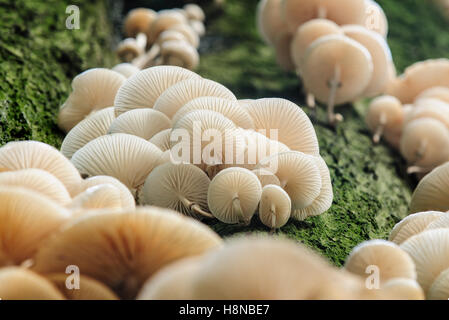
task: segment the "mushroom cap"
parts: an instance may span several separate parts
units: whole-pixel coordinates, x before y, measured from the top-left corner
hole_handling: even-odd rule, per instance
[[[115,97],[119,89],[126,80],[124,76],[117,72],[108,69],[100,68],[94,68],[83,72],[75,77],[72,82],[72,92],[64,104],[60,108],[58,116],[58,124],[60,128],[67,132],[71,129],[93,111],[113,106]]]
[[[5,171],[14,171],[31,168],[41,169],[50,173],[62,182],[72,196],[76,195],[79,191],[80,185],[82,180],[78,171],[68,159],[61,154],[58,150],[51,146],[41,142],[35,141],[18,141],[16,142],[10,142],[0,148],[0,167],[8,170]]]
[[[427,295],[429,289],[441,272],[449,268],[449,229],[434,229],[423,232],[408,239],[408,240],[401,244],[401,248],[409,254],[413,260],[415,264],[418,278],[418,282],[421,286]]]
[[[206,28],[203,22],[196,20],[191,20],[190,19],[189,24],[191,27],[196,33],[199,37],[203,37],[206,33]]]
[[[430,118],[420,118],[410,122],[404,127],[400,143],[400,151],[402,155],[408,162],[418,166],[433,168],[449,160],[449,129],[440,121]],[[423,144],[426,146],[425,151],[422,157],[417,157]]]
[[[430,88],[438,86],[449,87],[449,77],[447,77],[449,70],[449,59],[432,59],[424,61],[418,62],[408,67],[400,77],[397,84],[389,88],[388,94],[396,96],[403,104],[412,103],[419,94]]]
[[[197,217],[191,209],[191,205],[196,204],[203,210],[207,210],[207,196],[210,180],[206,174],[199,168],[191,164],[178,164],[166,163],[157,167],[150,173],[146,179],[139,198],[140,202],[145,205],[152,205],[165,208],[170,208],[188,216]]]
[[[149,141],[159,148],[160,150],[164,152],[170,150],[170,140],[171,128],[169,128],[161,131],[155,134]]]
[[[175,31],[181,33],[185,37],[184,41],[186,41],[192,46],[197,49],[199,47],[200,41],[199,36],[192,27],[188,24],[177,24],[173,26],[168,30]]]
[[[121,63],[116,65],[110,70],[117,72],[121,74],[126,78],[128,78],[140,71],[140,69],[130,63]]]
[[[178,31],[169,29],[161,33],[157,40],[157,43],[160,45],[167,41],[188,41],[185,35]]]
[[[313,202],[320,194],[322,186],[320,171],[315,157],[296,151],[290,151],[281,153],[265,158],[259,163],[258,168],[264,168],[273,172],[279,179],[281,183],[281,187],[289,194],[292,202],[292,210],[302,209],[310,206]]]
[[[110,107],[95,112],[87,117],[70,130],[63,140],[60,152],[69,159],[72,157],[75,152],[94,139],[107,134],[108,130],[115,118],[115,114],[114,107]]]
[[[292,58],[290,54],[290,50],[291,44],[293,40],[293,34],[287,31],[286,32],[282,32],[277,35],[274,41],[274,45],[276,57],[276,61],[281,68],[286,71],[295,71],[295,65]]]
[[[404,126],[405,126],[412,121],[417,119],[424,118],[431,118],[439,121],[446,125],[449,130],[449,103],[444,102],[438,99],[432,98],[423,98],[416,101],[413,108],[406,116]]]
[[[121,195],[120,190],[111,184],[102,184],[94,186],[88,188],[74,198],[69,207],[69,208],[73,210],[78,209],[85,209],[122,208]]]
[[[435,211],[427,211],[425,212],[420,212],[410,215],[406,217],[398,223],[395,226],[390,233],[389,240],[399,245],[411,237],[424,231],[430,223],[438,219],[444,213]]]
[[[440,217],[428,224],[428,225],[426,228],[426,230],[442,228],[449,228],[449,214],[445,213],[442,213]]]
[[[385,38],[387,37],[388,31],[389,26],[387,18],[384,11],[380,5],[376,1],[372,0],[365,0],[365,4],[366,8],[365,10],[366,14],[366,21],[364,25],[368,29],[376,32]]]
[[[202,256],[194,257],[182,259],[171,264],[163,268],[145,282],[136,299],[139,300],[191,300],[192,292],[192,282],[201,266]]]
[[[280,186],[280,182],[278,177],[275,174],[268,170],[264,169],[255,169],[251,171],[258,177],[258,178],[261,183],[262,188],[268,185],[275,185]]]
[[[125,112],[116,118],[112,123],[109,129],[108,133],[124,133],[129,134],[148,140],[161,131],[167,129],[171,128],[171,122],[169,118],[159,111],[148,108],[140,108]]]
[[[319,155],[319,149],[318,140],[313,126],[310,120],[303,110],[295,104],[287,100],[278,98],[266,98],[253,101],[246,109],[253,120],[256,130],[266,130],[266,136],[273,140],[281,142],[291,149],[297,151],[313,155]],[[277,138],[272,136],[275,132],[270,133],[270,130],[277,130]]]
[[[435,280],[430,287],[427,295],[427,299],[430,300],[449,300],[449,268],[440,273],[440,274]]]
[[[188,79],[180,82],[172,86],[163,92],[154,104],[154,109],[163,113],[171,119],[182,107],[192,100],[199,97],[217,97],[233,101],[237,101],[236,97],[229,89],[215,81],[204,79]]]
[[[330,20],[324,19],[314,19],[306,22],[297,29],[294,35],[290,49],[290,53],[296,67],[299,72],[302,66],[305,53],[307,49],[314,41],[323,36],[332,34],[343,35],[342,29],[334,22]]]
[[[74,154],[71,161],[82,175],[90,176],[105,175],[111,176],[116,178],[129,188],[134,195],[136,191],[143,184],[145,179],[148,175],[158,164],[162,151],[151,143],[141,138],[126,134],[119,133],[100,137],[88,143]]]
[[[223,115],[233,121],[235,125],[244,129],[254,129],[254,123],[251,117],[247,111],[236,101],[225,98],[214,97],[208,96],[210,97],[205,96],[196,98],[188,102],[176,112],[172,118],[172,123],[175,123],[181,118],[188,113],[194,110],[209,110],[217,112]]]
[[[148,34],[150,30],[152,24],[157,17],[157,13],[153,10],[146,8],[135,8],[127,13],[125,18],[124,25],[125,34],[129,37],[136,37],[138,33],[143,33]]]
[[[367,275],[366,271],[369,266],[377,266],[379,269],[380,282],[384,282],[391,279],[398,278],[416,279],[416,273],[415,266],[410,256],[397,245],[394,243],[383,240],[370,240],[360,244],[353,249],[347,259],[345,265],[345,269],[353,273],[363,277]]]
[[[287,30],[287,26],[285,21],[282,16],[281,5],[282,0],[261,0],[257,7],[257,27],[260,34],[265,42],[269,45],[274,45],[277,35],[283,31]]]
[[[3,300],[64,300],[64,297],[50,281],[39,275],[25,268],[17,267],[9,267],[5,268],[0,268],[0,295]]]
[[[20,187],[34,191],[44,196],[62,206],[64,206],[71,202],[71,197],[65,186],[54,176],[46,171],[39,169],[22,169],[24,170],[10,171],[0,173],[0,187]]]
[[[350,38],[358,42],[368,50],[371,56],[373,65],[373,73],[369,84],[362,95],[365,97],[373,97],[383,93],[387,90],[386,86],[388,82],[389,74],[388,70],[392,61],[392,55],[389,47],[384,37],[383,37],[378,33],[359,25],[347,25],[342,27],[344,34]]]
[[[185,5],[184,5],[183,9],[185,10],[187,17],[189,20],[193,20],[204,21],[205,19],[205,14],[202,8],[196,4],[192,3],[190,3]]]
[[[186,17],[180,12],[173,10],[164,10],[159,12],[155,20],[151,25],[150,30],[148,37],[151,43],[155,42],[159,35],[164,31],[169,29],[173,26],[179,24],[188,24]]]
[[[386,291],[390,295],[394,296],[396,299],[405,300],[425,300],[425,296],[423,291],[419,284],[418,284],[416,280],[407,278],[394,278],[387,281],[382,285],[382,289]]]
[[[115,187],[120,191],[121,208],[131,210],[135,208],[135,200],[133,196],[127,187],[117,179],[113,177],[109,176],[93,176],[83,181],[82,186],[82,192],[92,187],[105,184],[113,185]]]
[[[439,86],[435,87],[432,87],[421,92],[415,99],[415,103],[416,103],[422,99],[432,98],[434,99],[438,99],[444,102],[449,103],[449,87],[444,87]]]
[[[116,52],[121,61],[127,62],[131,62],[137,57],[143,54],[144,54],[144,48],[141,47],[138,42],[135,38],[126,38],[119,43]]]
[[[167,89],[178,82],[188,79],[196,78],[200,78],[200,76],[186,69],[174,66],[156,66],[141,71],[126,80],[118,91],[113,104],[117,115],[136,108],[152,108],[159,96]]]
[[[323,159],[319,156],[315,158],[317,167],[318,166],[321,178],[321,184],[322,184],[319,196],[312,202],[312,204],[305,208],[298,208],[292,211],[291,216],[298,220],[304,220],[310,216],[316,216],[321,214],[328,210],[331,207],[333,199],[333,194],[332,183],[329,170],[327,165]]]
[[[412,197],[410,207],[410,213],[421,212],[431,210],[445,212],[449,210],[449,162],[436,168],[422,179],[415,190]]]
[[[111,288],[119,297],[129,299],[135,297],[144,281],[161,268],[174,261],[186,257],[198,255],[215,248],[221,244],[221,239],[206,226],[192,219],[186,218],[171,210],[152,207],[144,207],[135,211],[105,212],[86,216],[76,221],[51,238],[40,249],[35,258],[34,270],[41,273],[65,272],[67,265],[76,265],[86,275],[100,281]]]
[[[273,228],[280,228],[285,225],[288,221],[290,217],[291,211],[291,201],[289,196],[281,187],[274,185],[268,185],[263,187],[259,206],[259,217],[262,223],[268,227]],[[273,216],[275,219],[273,222]]]
[[[324,0],[320,1],[312,0],[285,0],[282,4],[284,17],[291,31],[296,31],[298,27],[309,20],[316,18],[324,18],[331,20],[340,25],[353,24],[363,25],[365,22],[366,11],[365,0]],[[320,17],[320,7],[325,15]]]
[[[86,276],[82,275],[79,276],[79,288],[75,289],[71,289],[67,288],[67,281],[71,274],[63,273],[46,274],[45,278],[52,282],[65,297],[70,300],[118,300],[117,295],[109,288],[102,283],[96,280]]]
[[[195,69],[199,63],[199,55],[197,50],[189,43],[185,41],[172,40],[162,43],[161,48],[161,55],[165,62],[165,64],[170,65],[182,67],[191,70]]]
[[[368,112],[366,118],[366,122],[369,128],[374,133],[378,127],[378,126],[382,125],[385,127],[385,131],[392,133],[402,133],[402,126],[404,119],[404,111],[401,102],[395,97],[386,95],[375,98],[371,101]],[[384,125],[382,122],[382,118],[386,119],[386,123]]]
[[[220,221],[231,224],[235,223],[244,222],[249,223],[256,210],[261,198],[262,188],[259,180],[256,175],[247,169],[234,167],[222,170],[216,175],[210,183],[207,196],[208,204],[211,213]],[[236,206],[236,199],[238,199],[241,212],[241,217],[238,206]]]
[[[69,213],[62,207],[50,200],[33,191],[17,187],[10,187],[0,186],[0,237],[2,240],[0,243],[0,250],[3,256],[3,263],[12,264],[19,264],[32,257],[41,245],[44,239],[59,228],[69,217]]]
[[[318,101],[327,103],[330,95],[331,89],[329,85],[329,81],[334,79],[336,70],[340,69],[340,85],[335,96],[335,104],[337,105],[350,102],[361,96],[368,86],[372,78],[373,70],[373,64],[371,56],[369,52],[364,46],[348,37],[339,35],[328,35],[318,39],[311,44],[306,51],[302,71],[302,75],[305,87],[308,92],[313,94]]]

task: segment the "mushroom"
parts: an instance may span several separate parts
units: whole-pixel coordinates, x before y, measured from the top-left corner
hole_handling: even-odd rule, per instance
[[[388,293],[391,296],[401,300],[424,300],[425,296],[423,291],[419,284],[415,280],[407,278],[394,278],[389,280],[382,284],[382,289]]]
[[[439,165],[444,163],[449,160],[449,130],[444,124],[437,120],[430,118],[420,118],[410,122],[404,127],[400,143],[400,151],[402,155],[407,161],[411,165],[408,169],[408,174],[424,172],[430,172],[431,170]]]
[[[86,276],[82,275],[79,276],[79,287],[71,289],[67,287],[67,283],[69,275],[65,273],[56,273],[54,274],[49,274],[45,276],[48,280],[52,282],[65,297],[70,300],[118,300],[117,295],[110,289],[102,283],[96,280]]]
[[[111,184],[102,184],[94,186],[88,188],[74,198],[69,207],[71,210],[88,209],[118,208],[122,208],[121,194],[118,188]]]
[[[218,173],[210,183],[207,196],[208,206],[213,215],[220,221],[231,224],[240,223],[248,226],[256,210],[261,198],[262,188],[259,180],[256,175],[247,169],[234,167],[225,169]]]
[[[164,31],[169,29],[175,25],[180,24],[188,24],[186,17],[181,13],[177,11],[171,10],[163,10],[158,13],[157,17],[151,26],[149,34],[149,39],[150,43],[154,43],[160,34]]]
[[[414,107],[410,111],[405,119],[404,126],[406,126],[414,120],[422,118],[431,118],[439,121],[446,125],[449,130],[449,103],[444,102],[438,99],[432,98],[423,98],[418,100],[414,103]]]
[[[380,5],[376,1],[372,0],[365,0],[366,12],[366,21],[364,25],[368,29],[376,32],[385,38],[387,38],[388,31],[388,27],[389,27],[387,18],[384,11]]]
[[[209,110],[217,112],[223,115],[233,121],[235,125],[241,128],[246,129],[254,129],[254,123],[251,117],[247,111],[236,101],[225,98],[206,96],[202,97],[196,98],[188,102],[176,112],[172,118],[172,123],[176,123],[177,121],[188,113],[195,110]]]
[[[199,63],[199,55],[196,49],[187,42],[185,41],[165,41],[161,46],[161,52],[162,64],[166,65],[170,65],[182,67],[191,70],[195,69]]]
[[[262,169],[255,169],[251,171],[258,177],[258,178],[261,183],[261,186],[264,187],[268,185],[273,185],[280,186],[280,182],[278,177],[275,174],[268,170]]]
[[[171,128],[169,128],[161,131],[153,136],[149,141],[159,148],[163,152],[171,150],[170,149],[170,140]]]
[[[203,217],[210,218],[214,218],[211,214],[207,212],[207,194],[210,182],[208,176],[199,168],[191,164],[181,164],[177,165],[170,163],[166,163],[157,167],[150,173],[146,179],[139,198],[140,202],[145,205],[151,205],[173,209],[185,215],[199,218]]]
[[[17,267],[9,267],[5,268],[0,268],[0,297],[4,300],[64,300],[64,297],[50,281],[39,275],[25,268]]]
[[[186,218],[170,210],[152,207],[146,207],[134,211],[110,212],[88,215],[67,226],[43,245],[35,256],[35,263],[32,270],[43,274],[64,272],[68,265],[77,265],[83,274],[103,283],[112,289],[120,298],[133,299],[137,294],[144,281],[164,266],[179,259],[191,256],[195,256],[219,247],[221,243],[220,237],[204,225],[192,219]]]
[[[138,108],[152,108],[158,98],[166,89],[179,82],[187,79],[200,78],[200,76],[186,69],[173,66],[155,66],[141,71],[125,81],[118,91],[113,104],[115,106],[116,116],[117,116],[127,111]]]
[[[397,224],[395,226],[390,233],[389,240],[399,245],[406,241],[408,239],[415,235],[420,233],[425,230],[430,223],[438,219],[444,213],[435,211],[429,211],[425,212],[419,212],[408,216],[402,220]]]
[[[431,210],[444,212],[449,211],[449,163],[446,163],[438,167],[431,172],[422,179],[413,193],[410,206],[410,213],[422,212]]]
[[[113,67],[111,70],[117,72],[121,74],[126,78],[128,78],[140,71],[140,69],[130,63],[120,63]]]
[[[148,140],[161,131],[167,129],[171,128],[171,123],[170,119],[160,112],[149,108],[139,108],[124,113],[117,117],[112,123],[109,129],[108,133],[124,133],[129,134]]]
[[[389,47],[385,39],[379,34],[362,26],[356,25],[347,25],[342,27],[344,34],[348,37],[358,42],[368,50],[371,56],[373,65],[373,73],[370,82],[362,94],[363,97],[373,97],[383,93],[387,90],[386,86],[388,82],[389,74],[389,68],[392,62],[392,55]]]
[[[261,161],[257,168],[264,168],[276,174],[280,181],[280,185],[289,195],[291,199],[293,211],[306,208],[312,204],[317,199],[321,192],[322,186],[320,171],[315,157],[295,151],[290,151],[274,155],[266,158]]]
[[[0,148],[0,168],[8,169],[6,171],[15,171],[23,169],[34,168],[46,171],[53,175],[62,182],[69,192],[71,196],[75,196],[79,191],[80,185],[82,180],[80,174],[70,161],[66,158],[55,148],[44,143],[36,141],[19,141],[15,142],[10,142]]]
[[[278,98],[267,98],[254,101],[245,108],[253,120],[256,130],[264,130],[266,136],[273,140],[281,142],[291,149],[297,151],[313,155],[319,155],[319,148],[317,136],[310,120],[303,110],[295,104],[287,100]],[[270,135],[277,133],[277,138]],[[271,130],[275,130],[273,133]]]
[[[433,99],[438,99],[444,102],[449,103],[449,87],[444,87],[438,86],[436,87],[432,87],[423,91],[416,97],[414,102],[416,103],[420,101],[422,99],[432,98]]]
[[[291,201],[289,196],[281,187],[274,185],[268,185],[263,187],[259,206],[259,217],[262,223],[273,230],[280,228],[285,225],[288,221],[290,217],[291,209]]]
[[[124,28],[125,34],[129,37],[138,38],[140,34],[145,34],[145,40],[147,40],[152,24],[155,20],[157,16],[156,12],[150,9],[144,8],[135,8],[127,13],[124,23]]]
[[[260,34],[265,42],[270,45],[274,46],[276,38],[279,34],[287,30],[287,26],[282,16],[281,4],[282,0],[261,0],[258,5],[257,10],[257,27]]]
[[[187,41],[190,45],[196,49],[198,49],[200,41],[199,36],[193,29],[189,24],[177,24],[169,28],[168,30],[175,31],[180,33],[185,37],[185,41]]]
[[[71,198],[65,186],[56,177],[44,170],[30,168],[32,169],[26,169],[15,171],[4,172],[0,173],[0,187],[22,187],[37,192],[62,206],[64,206],[71,202]]]
[[[167,41],[188,41],[185,35],[178,31],[169,29],[161,33],[157,40],[157,44],[160,46],[163,43]]]
[[[369,240],[371,241],[366,241],[355,247],[351,252],[345,263],[345,269],[354,274],[364,277],[369,266],[376,266],[379,270],[379,281],[382,283],[395,278],[405,278],[415,280],[416,276],[415,266],[410,256],[397,245],[391,242],[383,240]]]
[[[190,80],[185,80],[173,85],[162,93],[156,101],[153,108],[163,113],[172,120],[177,111],[190,101],[198,97],[202,97],[206,96],[213,97],[217,97],[234,101],[238,101],[231,91],[224,86],[212,80],[200,79],[188,79]]]
[[[379,143],[381,138],[386,131],[389,134],[401,134],[402,130],[402,126],[404,119],[404,113],[402,105],[396,97],[390,96],[381,96],[376,98],[370,103],[368,112],[366,118],[366,122],[369,128],[373,133],[373,143]]]
[[[449,242],[449,229],[434,229],[423,232],[408,239],[408,240],[401,244],[401,248],[409,254],[415,263],[417,273],[418,281],[426,294],[441,272],[449,268],[449,250],[448,246]]]
[[[196,32],[199,37],[203,37],[206,33],[206,28],[203,22],[196,20],[190,20],[189,23],[190,27]]]
[[[141,138],[126,134],[119,133],[100,137],[90,142],[76,152],[72,157],[71,161],[81,174],[88,177],[100,175],[108,175],[116,178],[129,188],[133,196],[140,189],[149,173],[159,164],[158,162],[163,152],[151,143]]]
[[[442,213],[440,217],[439,217],[435,220],[431,222],[430,222],[426,228],[426,230],[442,228],[449,228],[449,214],[445,213]]]
[[[432,284],[428,291],[428,292],[427,296],[428,300],[449,300],[449,268],[440,273],[439,275]]]
[[[65,209],[47,198],[33,191],[18,187],[0,186],[0,238],[2,239],[0,247],[2,265],[0,267],[5,265],[20,264],[28,259],[32,258],[36,251],[42,244],[46,237],[57,230],[62,224],[68,220],[70,214]]]
[[[187,18],[190,20],[204,21],[205,19],[205,14],[201,7],[193,3],[189,3],[189,4],[184,5],[183,9],[185,10]]]
[[[68,132],[63,141],[61,147],[61,153],[69,159],[72,157],[75,152],[94,139],[107,134],[108,130],[115,118],[114,107],[110,107],[98,111],[90,115],[80,122]]]
[[[135,59],[143,54],[145,48],[141,46],[135,38],[126,38],[120,42],[116,50],[116,52],[120,60],[124,62],[129,63],[133,61]]]
[[[361,96],[370,83],[373,73],[373,64],[371,56],[368,50],[359,43],[345,36],[337,35],[328,35],[320,38],[312,43],[305,52],[302,74],[305,89],[319,101],[327,104],[328,110],[328,120],[332,125],[337,121],[343,120],[341,116],[334,114],[334,106],[352,101]]]
[[[366,5],[364,0],[325,0],[321,1],[309,0],[285,0],[282,4],[284,17],[289,27],[292,32],[296,31],[299,26],[312,19],[319,18],[331,20],[340,25],[355,24],[362,25],[365,23],[366,11]]]
[[[101,109],[114,105],[114,99],[118,90],[127,79],[119,73],[108,69],[94,68],[83,72],[75,77],[72,82],[72,92],[64,104],[60,108],[58,116],[58,124],[60,128],[67,132],[92,112]]]

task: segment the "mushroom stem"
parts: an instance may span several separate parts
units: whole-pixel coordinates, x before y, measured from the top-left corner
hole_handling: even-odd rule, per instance
[[[276,208],[274,203],[272,203],[271,206],[270,210],[271,214],[271,233],[274,233],[275,229],[276,221]]]
[[[428,141],[426,140],[422,140],[418,149],[416,153],[416,158],[412,166],[411,166],[407,169],[407,173],[409,174],[420,173],[425,173],[429,172],[433,169],[431,168],[422,167],[417,165],[416,165],[424,156],[428,145]]]
[[[140,47],[144,50],[146,49],[147,43],[147,38],[146,34],[142,33],[138,33],[136,36],[136,41],[139,47]]]
[[[423,173],[428,173],[433,170],[431,169],[433,168],[428,167],[412,166],[411,166],[407,168],[407,172],[408,174]]]
[[[326,7],[322,6],[319,6],[317,9],[317,18],[320,19],[326,19],[327,17],[327,11]]]
[[[186,198],[184,197],[179,197],[182,203],[188,208],[191,213],[194,213],[199,215],[205,218],[213,219],[215,218],[212,214],[205,211],[197,204],[192,202]]]
[[[336,114],[334,113],[335,103],[335,99],[337,92],[337,91],[341,85],[341,69],[339,65],[336,65],[334,71],[334,77],[330,80],[328,84],[330,88],[330,92],[328,102],[328,117],[329,123],[333,125],[337,122],[339,122],[343,120],[342,116],[340,114]]]
[[[141,69],[151,66],[155,63],[154,62],[159,55],[160,53],[160,46],[156,44],[153,44],[153,45],[149,51],[148,51],[144,54],[134,59],[132,62],[133,65]]]
[[[380,114],[379,125],[376,130],[374,135],[373,136],[373,142],[377,144],[378,143],[379,143],[382,136],[384,132],[385,126],[387,122],[387,118],[385,113]]]
[[[308,92],[306,98],[307,106],[310,108],[315,108],[316,106],[315,96],[313,94],[309,93]]]
[[[244,225],[246,226],[249,225],[249,221],[247,221],[244,217],[243,212],[241,206],[240,200],[238,196],[238,194],[235,194],[232,200],[233,209],[236,213],[239,218],[239,222]]]

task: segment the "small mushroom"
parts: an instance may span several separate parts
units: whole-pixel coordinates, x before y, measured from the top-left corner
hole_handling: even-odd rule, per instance
[[[158,13],[157,17],[151,26],[149,34],[149,39],[150,43],[154,43],[159,36],[162,32],[169,29],[175,25],[180,24],[188,24],[186,17],[181,13],[177,11],[171,10],[163,10]]]
[[[157,16],[156,12],[150,9],[146,8],[135,8],[127,13],[124,23],[124,28],[125,34],[129,37],[137,38],[139,34],[143,33],[148,36],[151,26]]]
[[[162,113],[153,109],[147,108],[139,108],[124,113],[117,117],[111,124],[108,133],[124,133],[129,134],[148,140],[161,131],[167,129],[171,128],[171,122],[169,118]]]
[[[371,241],[366,241],[354,248],[345,262],[345,269],[352,273],[362,276],[366,276],[366,271],[369,266],[376,266],[379,270],[379,279],[381,283],[394,278],[405,278],[415,280],[417,275],[416,276],[415,266],[410,256],[397,245],[391,242],[383,240],[369,240]]]
[[[143,283],[152,275],[164,266],[179,259],[191,256],[195,256],[218,247],[222,242],[219,236],[202,224],[192,219],[186,218],[170,210],[152,207],[147,207],[134,211],[112,212],[105,212],[89,215],[67,226],[43,245],[35,257],[34,271],[41,273],[60,273],[65,271],[67,265],[77,265],[83,274],[103,283],[112,289],[121,299],[133,299],[137,294]]]
[[[190,20],[204,21],[205,19],[205,14],[202,8],[196,4],[192,3],[191,3],[184,5],[183,9],[185,10],[187,18]]]
[[[177,165],[170,163],[166,163],[157,167],[150,173],[146,179],[139,198],[140,202],[145,205],[151,205],[175,210],[185,215],[200,218],[214,218],[211,214],[207,212],[207,194],[210,182],[208,176],[199,168],[191,164],[181,164]]]
[[[276,38],[279,34],[287,30],[287,26],[285,20],[283,17],[281,5],[282,0],[261,0],[258,5],[257,10],[257,27],[260,34],[265,42],[270,45],[274,46]]]
[[[435,211],[428,211],[426,212],[421,212],[409,215],[398,223],[395,226],[390,233],[389,240],[399,245],[406,241],[408,239],[415,235],[420,233],[425,230],[430,223],[438,219],[444,213]]]
[[[0,168],[8,169],[5,171],[14,171],[31,168],[40,169],[48,172],[62,182],[69,192],[71,196],[75,196],[79,191],[80,185],[82,181],[80,174],[70,161],[65,157],[55,148],[44,143],[36,141],[18,141],[16,142],[10,142],[0,148]]]
[[[416,280],[407,278],[394,278],[389,280],[382,284],[382,289],[388,293],[388,294],[396,299],[401,300],[425,300],[425,295],[422,289]]]
[[[199,36],[189,24],[178,24],[173,26],[168,30],[179,32],[185,37],[185,40],[183,41],[187,41],[193,48],[198,49],[200,41]]]
[[[94,68],[83,72],[75,77],[72,82],[72,92],[64,104],[60,108],[58,116],[58,124],[60,128],[67,132],[92,112],[101,109],[109,107],[114,105],[114,99],[118,90],[127,79],[119,73],[108,69]]]
[[[212,80],[200,79],[192,79],[188,80],[185,80],[178,83],[165,90],[156,101],[153,108],[163,113],[168,117],[172,119],[176,112],[193,99],[206,96],[227,99],[233,101],[237,101],[235,95],[228,89],[224,86]]]
[[[255,169],[251,171],[258,177],[258,178],[261,183],[261,186],[264,187],[268,185],[273,185],[280,186],[280,182],[278,177],[275,174],[268,170],[264,169]]]
[[[365,0],[366,4],[366,21],[364,25],[368,29],[376,32],[385,38],[387,38],[388,31],[388,27],[389,27],[387,18],[384,11],[380,5],[376,1],[372,0]]]
[[[188,41],[185,35],[178,31],[169,29],[161,33],[157,40],[157,44],[160,46],[161,45],[165,42],[170,41]]]
[[[411,122],[417,119],[424,118],[431,118],[439,121],[446,125],[449,130],[449,103],[444,102],[438,99],[432,98],[423,98],[418,100],[414,103],[414,107],[410,111],[405,119],[404,126],[406,126]]]
[[[449,211],[449,163],[445,163],[432,171],[422,179],[413,193],[410,206],[410,213],[413,213],[427,211],[439,211],[444,212]]]
[[[5,268],[0,268],[0,297],[4,300],[64,300],[64,297],[52,283],[45,278],[25,268],[17,267],[9,267]]]
[[[390,96],[381,96],[376,98],[370,103],[368,112],[366,118],[366,122],[369,128],[373,133],[373,143],[379,143],[384,133],[393,134],[401,134],[402,130],[402,126],[404,119],[404,113],[402,105],[396,97]]]
[[[444,87],[438,86],[436,87],[432,87],[423,91],[416,97],[414,102],[416,103],[420,101],[422,99],[426,99],[430,98],[434,99],[438,99],[444,102],[449,103],[449,87]]]
[[[140,71],[140,69],[130,63],[121,63],[116,65],[110,70],[117,72],[121,74],[126,78],[128,78]]]
[[[185,41],[165,41],[161,46],[161,52],[162,64],[166,65],[170,65],[182,67],[191,70],[195,69],[199,63],[199,55],[196,49],[187,42]]]
[[[73,211],[81,209],[89,209],[118,208],[116,209],[122,208],[121,194],[118,188],[111,184],[101,184],[94,186],[90,187],[75,197],[69,206],[69,209],[73,210]]]
[[[159,159],[162,155],[162,151],[151,143],[141,138],[131,135],[118,133],[110,135],[103,136],[91,141],[73,155],[71,161],[81,174],[88,177],[100,175],[108,175],[116,178],[129,188],[132,194],[135,195],[137,191],[143,184],[145,179],[148,175],[158,164]]]
[[[171,128],[169,128],[161,131],[153,136],[153,137],[148,141],[152,143],[164,152],[170,150],[170,140]]]
[[[449,300],[449,268],[440,273],[439,275],[432,284],[428,291],[427,298],[429,300]]]
[[[132,62],[135,59],[140,56],[144,53],[144,47],[141,47],[141,46],[135,38],[126,38],[120,42],[116,50],[116,52],[121,61],[128,63]]]
[[[280,228],[285,225],[288,221],[290,217],[291,209],[291,201],[289,196],[281,187],[274,185],[268,185],[263,187],[259,206],[259,217],[262,223],[273,230]]]
[[[217,174],[210,183],[207,196],[209,209],[216,218],[223,222],[231,224],[241,223],[248,226],[257,208],[258,204],[261,198],[262,188],[259,180],[255,174],[248,170],[243,168],[228,168]]]
[[[94,139],[107,134],[108,130],[115,118],[115,114],[114,107],[110,107],[98,111],[90,115],[80,122],[68,132],[63,141],[61,147],[61,153],[69,159],[72,157],[75,152]]]
[[[195,78],[200,78],[200,76],[186,69],[174,66],[155,66],[141,71],[125,81],[118,91],[114,101],[111,105],[115,105],[116,116],[133,109],[142,108],[152,108],[155,102],[164,91],[173,85],[183,80]]]
[[[203,37],[206,33],[206,28],[203,22],[196,20],[190,20],[189,23],[190,27],[196,32],[199,37]]]

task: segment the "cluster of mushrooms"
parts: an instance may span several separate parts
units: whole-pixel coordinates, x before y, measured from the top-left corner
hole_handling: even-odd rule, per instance
[[[382,136],[390,144],[399,150],[410,166],[409,173],[416,173],[421,177],[428,173],[438,166],[449,160],[449,79],[446,75],[449,71],[449,59],[435,59],[416,63],[407,68],[403,74],[392,81],[389,86],[387,95],[376,98],[371,102],[367,116],[367,124],[374,133],[373,141],[378,142]]]
[[[73,80],[73,91],[61,109],[59,115],[59,126],[68,133],[61,146],[61,153],[68,158],[84,177],[109,176],[116,178],[127,187],[139,204],[169,208],[196,218],[214,218],[229,224],[249,224],[254,214],[258,211],[261,222],[274,230],[286,224],[290,217],[300,220],[323,213],[332,205],[333,196],[329,168],[320,156],[317,136],[309,119],[299,106],[287,100],[276,98],[253,100],[238,100],[231,91],[219,83],[202,78],[194,72],[175,66],[156,66],[140,71],[128,79],[111,70],[98,68],[85,71]],[[206,137],[210,131],[219,132],[219,137]],[[218,148],[209,149],[212,140]],[[181,153],[182,158],[180,162],[173,161]],[[185,133],[188,138],[179,140]],[[193,150],[196,145],[199,155]]]
[[[388,22],[382,9],[374,0],[312,0],[308,1],[298,0],[262,0],[259,5],[257,14],[259,31],[267,43],[275,48],[278,62],[284,69],[295,71],[302,80],[307,96],[308,106],[315,107],[315,100],[327,104],[329,124],[334,124],[343,119],[341,115],[334,113],[334,106],[346,103],[365,97],[374,97],[385,92],[391,79],[396,73],[389,47],[386,41]]]
[[[125,18],[124,29],[127,38],[121,41],[117,49],[117,54],[123,62],[115,67],[116,71],[131,75],[140,70],[148,67],[160,65],[173,65],[183,67],[192,70],[196,68],[199,63],[199,58],[198,49],[200,42],[200,37],[204,36],[205,32],[204,19],[205,21],[205,14],[201,7],[195,4],[187,4],[182,8],[168,9],[157,12],[151,9],[143,8],[137,8],[130,11]]]

